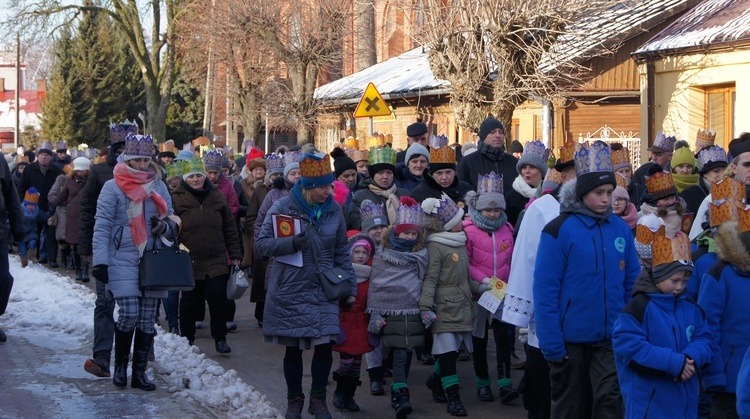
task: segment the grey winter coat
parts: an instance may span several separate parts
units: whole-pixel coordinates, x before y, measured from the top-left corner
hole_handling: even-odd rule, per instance
[[[96,210],[94,230],[92,242],[93,256],[93,266],[102,265],[108,265],[109,282],[106,288],[112,292],[115,298],[133,296],[142,296],[156,298],[167,298],[167,291],[150,291],[143,293],[139,290],[138,284],[140,255],[132,240],[127,211],[127,205],[128,199],[113,179],[105,183],[98,198]],[[151,235],[151,216],[159,216],[152,199],[146,199],[144,211],[148,236],[148,241],[145,249],[152,249],[154,245],[153,235]],[[173,216],[173,207],[167,186],[160,180],[156,180],[155,191],[166,201],[168,214]],[[157,239],[157,248],[163,247]]]
[[[57,214],[57,220],[55,238],[58,240],[67,241],[66,233],[67,221],[67,205],[64,201],[58,203],[57,197],[61,192],[67,178],[67,174],[60,174],[48,194],[48,202],[53,205],[56,205],[55,213]]]
[[[333,202],[319,221],[320,232],[314,232],[314,227],[308,228],[307,234],[311,235],[307,247],[302,252],[304,264],[301,268],[278,262],[272,262],[267,277],[267,292],[265,305],[263,335],[296,338],[315,338],[329,336],[336,336],[340,333],[339,306],[337,301],[329,302],[322,289],[316,267],[315,258],[322,270],[337,266],[349,273],[348,281],[352,295],[356,296],[357,290],[356,276],[350,261],[345,224],[340,206]],[[256,250],[261,257],[271,257],[285,255],[294,253],[293,237],[281,238],[274,238],[272,214],[285,214],[301,218],[305,227],[309,222],[309,216],[302,211],[290,195],[275,202],[266,215],[256,241]]]

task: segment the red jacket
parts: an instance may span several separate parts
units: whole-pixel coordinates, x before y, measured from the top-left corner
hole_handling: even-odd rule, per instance
[[[375,348],[370,345],[368,327],[370,319],[370,315],[366,313],[369,285],[369,281],[372,270],[371,266],[375,250],[375,242],[368,236],[359,233],[350,238],[350,245],[356,241],[363,238],[369,241],[372,251],[366,265],[357,264],[351,263],[357,276],[357,295],[354,303],[351,308],[347,308],[341,303],[339,307],[339,315],[341,326],[345,340],[339,345],[334,345],[333,350],[342,353],[353,355],[361,355],[371,351]]]
[[[232,183],[228,177],[222,176],[216,184],[218,188],[225,197],[233,217],[236,221],[239,211],[239,202],[235,191]]]
[[[508,222],[498,230],[492,233],[485,232],[476,227],[472,221],[464,219],[463,224],[467,238],[466,247],[469,258],[470,272],[470,278],[475,281],[481,282],[483,278],[495,276],[507,283],[509,275],[514,242],[513,237],[513,228]]]

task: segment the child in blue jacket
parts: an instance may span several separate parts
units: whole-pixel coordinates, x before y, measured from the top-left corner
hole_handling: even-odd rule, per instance
[[[616,320],[613,335],[613,344],[620,386],[625,401],[625,418],[663,418],[667,417],[696,418],[698,414],[698,379],[694,372],[710,362],[711,357],[712,337],[701,309],[686,297],[686,285],[693,269],[689,239],[683,232],[671,240],[664,237],[656,237],[653,244],[653,270],[646,268],[639,277],[634,288],[634,296]]]
[[[40,194],[33,186],[26,191],[22,205],[23,222],[25,233],[23,240],[19,244],[19,254],[22,266],[25,268],[28,264],[28,252],[37,250],[39,240],[38,223],[45,221],[51,216],[47,212],[40,211],[38,204]]]

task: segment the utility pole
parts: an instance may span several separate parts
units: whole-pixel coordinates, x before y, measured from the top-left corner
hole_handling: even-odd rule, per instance
[[[15,108],[16,106],[15,114],[14,137],[14,148],[18,148],[20,137],[20,95],[21,83],[20,60],[20,35],[17,31],[16,38],[16,76],[15,99]]]

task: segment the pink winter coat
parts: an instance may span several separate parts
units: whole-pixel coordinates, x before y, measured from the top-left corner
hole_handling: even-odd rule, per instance
[[[483,278],[495,276],[507,283],[509,275],[514,243],[513,236],[514,231],[510,223],[507,223],[498,230],[492,233],[485,232],[476,227],[471,220],[463,220],[463,228],[467,238],[466,246],[469,259],[470,271],[470,278],[475,281],[481,282]]]
[[[239,211],[239,202],[231,180],[223,175],[216,184],[218,188],[227,200],[228,205],[233,216],[236,221]]]

